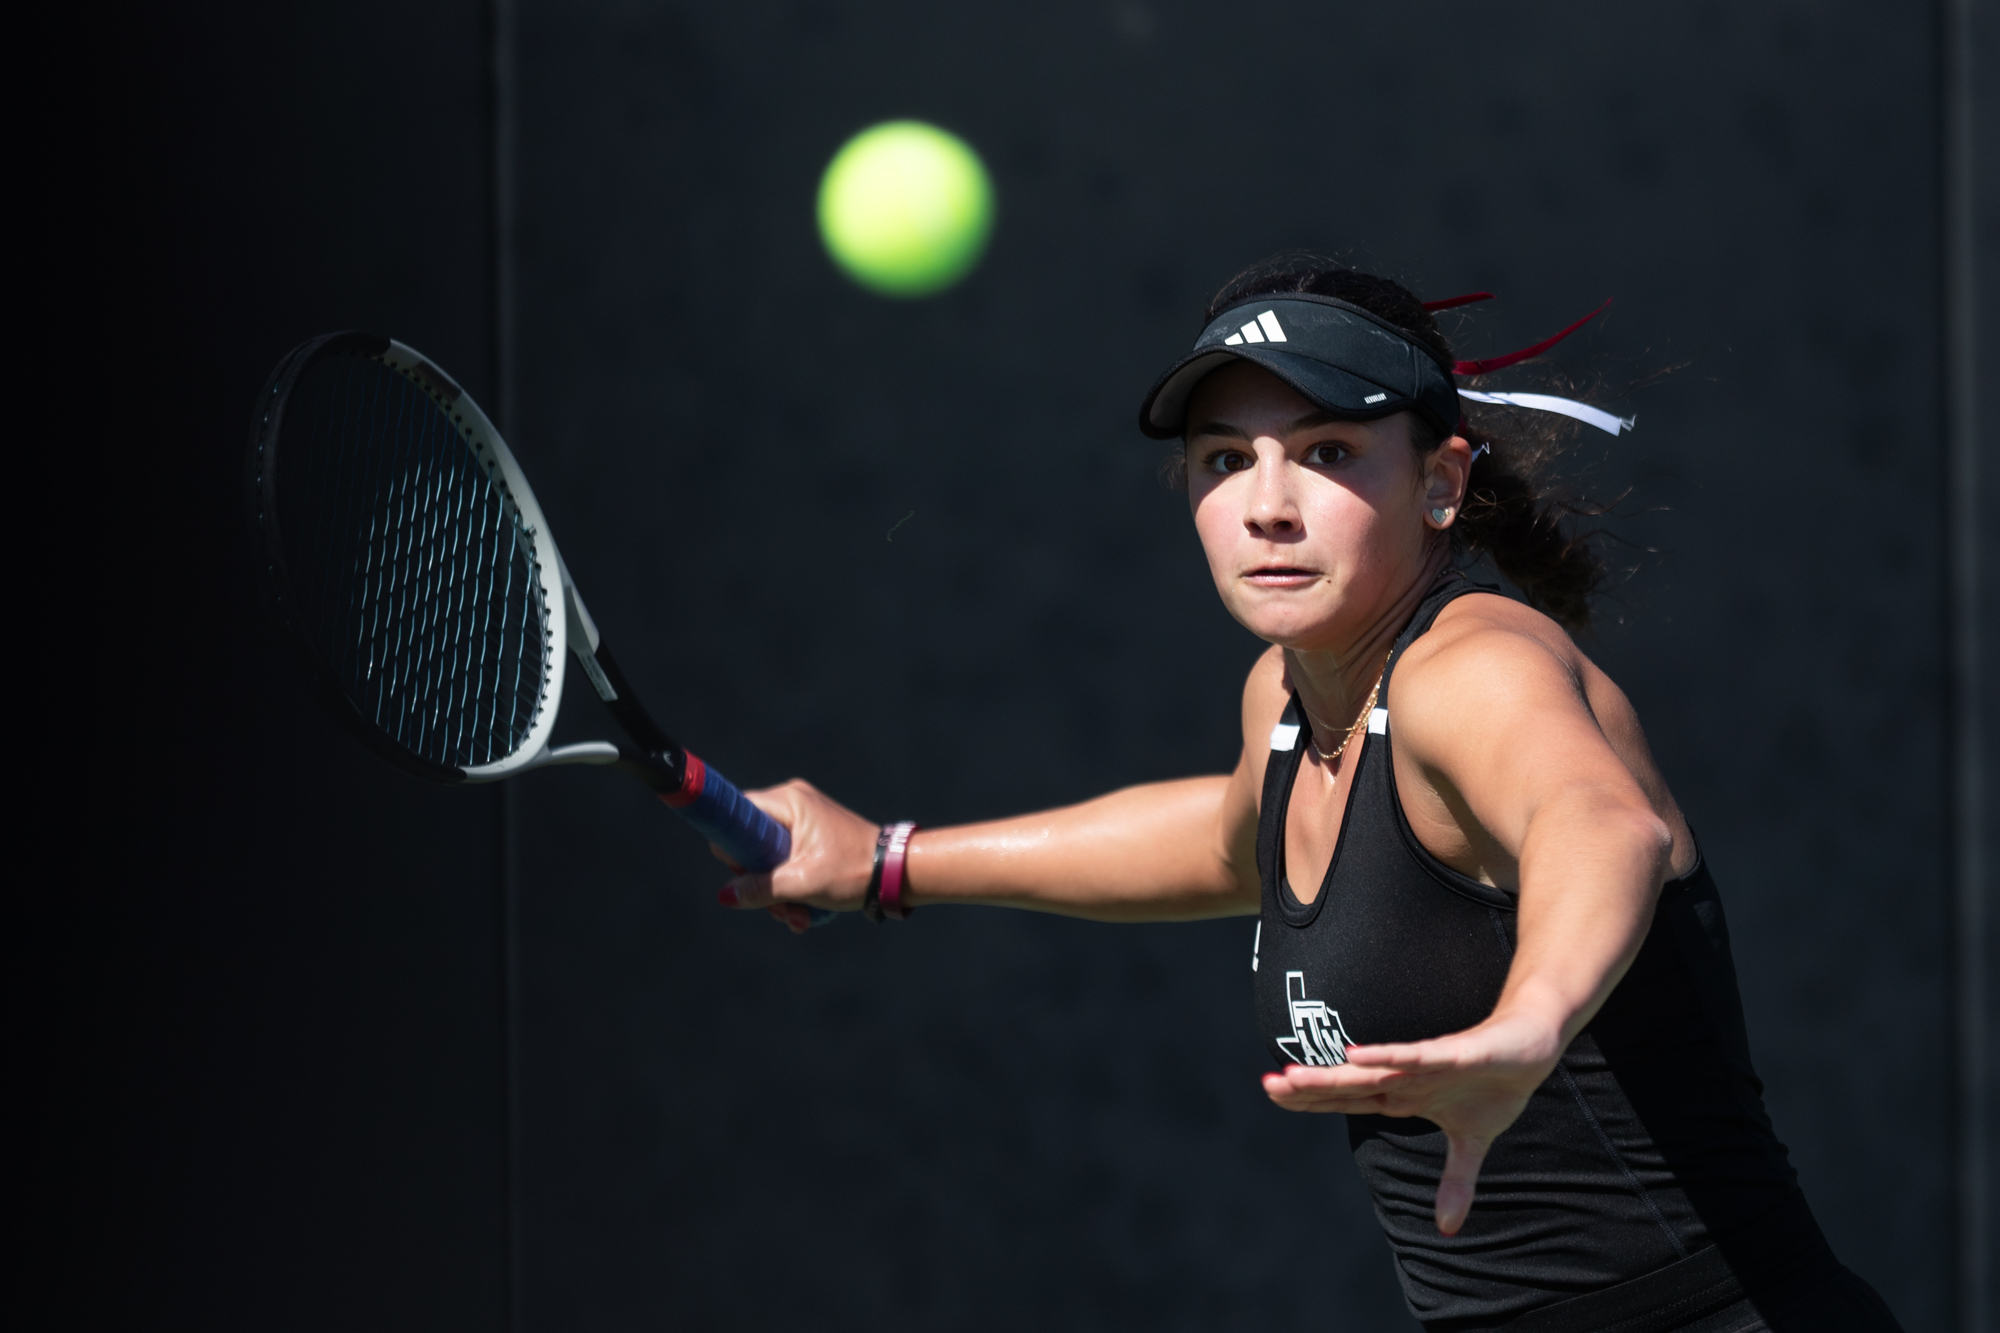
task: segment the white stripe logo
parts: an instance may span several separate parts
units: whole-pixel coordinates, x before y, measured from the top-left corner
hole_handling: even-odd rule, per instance
[[[1287,338],[1273,310],[1266,310],[1258,315],[1256,319],[1241,326],[1239,332],[1225,339],[1225,345],[1240,345],[1245,343],[1286,342]]]

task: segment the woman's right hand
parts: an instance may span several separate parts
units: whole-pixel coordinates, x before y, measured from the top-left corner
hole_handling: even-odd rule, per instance
[[[791,833],[791,852],[787,860],[770,872],[744,872],[715,847],[710,851],[737,873],[718,894],[723,905],[745,910],[763,910],[801,934],[810,924],[809,906],[844,912],[861,909],[871,875],[879,827],[834,801],[803,780],[794,779],[775,787],[744,793],[750,801]]]

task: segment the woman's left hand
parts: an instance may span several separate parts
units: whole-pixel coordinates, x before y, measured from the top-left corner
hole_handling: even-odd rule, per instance
[[[1551,1073],[1561,1052],[1559,1027],[1527,1017],[1496,1016],[1466,1031],[1423,1042],[1347,1047],[1348,1064],[1330,1067],[1294,1065],[1263,1077],[1264,1090],[1280,1107],[1296,1111],[1419,1117],[1436,1123],[1447,1135],[1448,1153],[1435,1204],[1436,1223],[1441,1234],[1456,1235],[1469,1213],[1480,1168],[1491,1144],[1519,1116],[1533,1092]]]

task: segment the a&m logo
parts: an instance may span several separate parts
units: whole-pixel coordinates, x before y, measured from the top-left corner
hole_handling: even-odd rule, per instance
[[[1275,1037],[1276,1044],[1297,1064],[1309,1066],[1334,1066],[1346,1063],[1345,1051],[1351,1042],[1343,1027],[1338,1012],[1329,1008],[1324,1001],[1308,999],[1305,993],[1305,980],[1303,971],[1287,971],[1286,976],[1287,997],[1293,1029],[1290,1037]]]

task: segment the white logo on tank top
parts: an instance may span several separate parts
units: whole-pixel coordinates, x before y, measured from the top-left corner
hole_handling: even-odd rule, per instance
[[[1346,1063],[1345,1051],[1351,1043],[1337,1011],[1330,1009],[1324,1001],[1307,999],[1305,991],[1305,980],[1303,971],[1287,971],[1286,976],[1287,997],[1293,1029],[1290,1037],[1275,1037],[1276,1044],[1298,1064],[1309,1066],[1334,1066]]]

